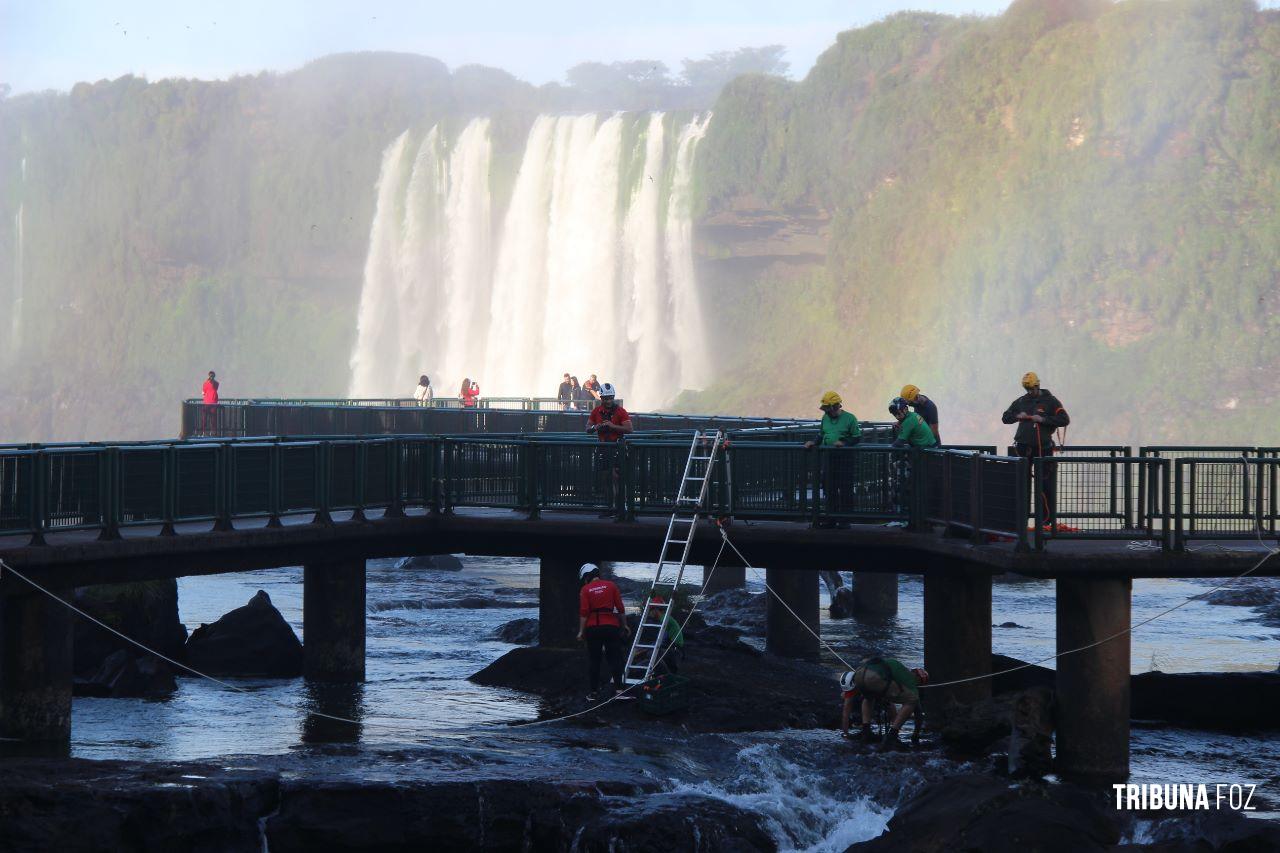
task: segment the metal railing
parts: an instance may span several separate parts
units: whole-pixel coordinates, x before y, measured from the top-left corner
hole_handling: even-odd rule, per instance
[[[670,512],[688,450],[689,433],[658,432],[615,443],[600,443],[580,434],[338,435],[304,438],[199,439],[149,443],[26,445],[0,448],[0,535],[28,535],[39,544],[50,534],[89,529],[110,540],[127,527],[158,526],[165,536],[183,522],[212,522],[216,529],[229,528],[235,519],[258,518],[275,527],[286,516],[308,514],[327,524],[333,512],[402,514],[407,507],[440,513],[463,507],[487,507],[526,512],[585,511],[614,514],[623,519]],[[774,431],[750,428],[729,441],[710,487],[708,512],[714,516],[821,524],[901,522],[921,531],[937,525],[979,543],[1010,539],[1020,548],[1043,548],[1051,541],[1074,539],[1148,540],[1166,549],[1180,549],[1189,540],[1280,536],[1280,454],[1268,449],[1224,450],[1217,455],[1122,455],[1127,448],[1087,449],[1031,460],[973,450],[896,448],[882,443],[808,450],[789,426]]]

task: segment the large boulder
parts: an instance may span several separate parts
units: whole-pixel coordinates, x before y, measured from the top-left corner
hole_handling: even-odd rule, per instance
[[[85,587],[76,590],[74,600],[77,607],[146,647],[181,662],[188,631],[178,618],[178,596],[176,579],[153,581]],[[77,619],[74,624],[74,690],[76,695],[123,697],[149,697],[172,691],[172,674],[170,668],[139,648],[89,620]]]
[[[737,629],[746,635],[763,637],[766,631],[767,593],[752,593],[743,588],[731,588],[720,592],[706,598],[699,607],[708,624],[725,626]]]
[[[1131,680],[1131,716],[1135,719],[1160,720],[1186,726],[1235,731],[1249,729],[1275,730],[1280,724],[1280,717],[1274,711],[1280,707],[1280,672],[1173,673],[1150,672],[1133,676]]]
[[[494,633],[494,637],[504,642],[520,645],[529,645],[537,642],[538,636],[539,620],[535,618],[519,618],[503,624]]]
[[[77,675],[73,681],[73,695],[80,696],[114,698],[131,697],[156,698],[168,695],[176,690],[176,682],[172,668],[164,662],[152,656],[136,657],[121,649],[108,656],[94,673],[85,677]]]
[[[456,556],[448,554],[441,555],[421,555],[402,558],[396,563],[395,569],[402,569],[424,571],[461,571],[464,567],[462,560]]]
[[[960,850],[979,850],[994,853],[1070,853],[1107,850],[1119,841],[1121,833],[1114,809],[1108,810],[1105,798],[1067,785],[1013,784],[992,777],[974,774],[946,778],[924,788],[894,814],[882,836],[850,846],[847,850],[871,853],[908,850],[918,853],[937,853]]]
[[[293,630],[274,606],[266,592],[259,590],[246,605],[229,612],[212,624],[202,625],[192,633],[186,647],[186,662],[193,668],[208,674],[277,677],[295,677],[302,674],[303,662],[302,645]]]

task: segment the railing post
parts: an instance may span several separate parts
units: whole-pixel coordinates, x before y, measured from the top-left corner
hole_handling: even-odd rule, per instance
[[[439,442],[439,449],[435,459],[436,463],[433,467],[433,513],[445,513],[450,512],[451,488],[454,464],[451,459],[451,446],[448,439],[441,438]]]
[[[312,523],[324,525],[332,525],[332,518],[330,512],[330,463],[332,448],[330,441],[320,442],[316,455],[317,499],[318,508]]]
[[[927,481],[923,467],[924,455],[923,451],[917,447],[912,447],[908,450],[910,463],[906,487],[909,491],[910,497],[908,504],[908,524],[910,530],[918,532],[924,530],[926,526],[924,522]]]
[[[543,469],[541,455],[536,444],[532,442],[528,442],[519,448],[525,454],[522,467],[524,483],[523,496],[529,519],[533,520],[540,517],[540,497],[543,490],[540,475]]]
[[[982,459],[980,454],[975,453],[970,457],[971,474],[970,491],[971,497],[970,502],[971,540],[974,545],[982,544],[982,534],[981,530],[983,514]]]
[[[1126,529],[1135,529],[1132,497],[1133,487],[1133,465],[1136,463],[1128,462],[1123,463],[1124,467],[1124,512]]]
[[[233,529],[230,518],[231,512],[231,494],[234,487],[232,475],[232,459],[233,447],[229,443],[221,442],[216,446],[215,455],[215,512],[214,531],[228,531]]]
[[[1045,456],[1035,456],[1030,459],[1033,474],[1034,482],[1029,484],[1032,491],[1030,498],[1033,510],[1034,536],[1034,549],[1041,552],[1044,548],[1044,529],[1046,521],[1043,511],[1044,507],[1042,501],[1037,499],[1042,489]]]
[[[388,505],[383,514],[383,518],[400,518],[404,517],[402,494],[403,475],[402,464],[404,445],[403,440],[395,437],[388,445],[388,487],[390,494],[390,499]]]
[[[159,535],[167,537],[176,535],[174,524],[176,497],[176,447],[172,444],[165,447],[162,458],[162,526]]]
[[[1026,522],[1026,508],[1030,499],[1029,492],[1031,476],[1030,460],[1025,457],[1019,457],[1016,463],[1015,497],[1013,518],[1016,541],[1015,552],[1025,552],[1029,550]]]
[[[268,519],[266,525],[269,529],[282,527],[281,512],[282,489],[281,484],[281,448],[279,440],[271,442],[268,452]]]
[[[635,516],[634,502],[632,498],[630,453],[629,442],[624,439],[614,442],[616,455],[614,462],[618,467],[618,475],[614,485],[614,503],[615,521],[619,522],[634,520]],[[611,470],[607,476],[613,476]]]
[[[942,497],[944,528],[944,536],[952,535],[954,516],[954,500],[952,484],[952,467],[955,457],[952,451],[943,451]]]
[[[35,546],[41,546],[47,544],[44,535],[47,498],[46,491],[47,468],[48,464],[47,457],[44,451],[36,450],[32,457],[32,464],[29,515],[29,522],[32,534],[30,545]]]
[[[367,520],[365,514],[367,463],[368,440],[360,437],[354,447],[353,475],[355,482],[355,506],[352,513],[351,522],[359,522]]]
[[[1173,550],[1180,552],[1185,550],[1185,546],[1183,526],[1184,468],[1182,459],[1171,460],[1173,465],[1174,475],[1174,511]]]
[[[94,452],[98,459],[99,511],[101,527],[99,541],[112,541],[120,539],[119,528],[119,447],[104,447]]]

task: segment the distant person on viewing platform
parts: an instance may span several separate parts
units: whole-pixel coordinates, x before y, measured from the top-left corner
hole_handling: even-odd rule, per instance
[[[920,392],[918,387],[908,383],[901,390],[900,395],[924,421],[932,432],[937,444],[941,445],[938,414],[937,406],[930,398]]]
[[[460,395],[461,403],[464,408],[473,408],[477,406],[477,399],[480,393],[478,384],[468,378],[464,378],[460,390]]]
[[[572,409],[573,392],[570,374],[566,372],[563,376],[563,379],[558,388],[557,397],[562,411],[568,411]]]
[[[1033,460],[1052,456],[1056,449],[1053,432],[1059,428],[1065,431],[1071,420],[1059,400],[1050,392],[1041,388],[1037,374],[1029,372],[1023,376],[1021,383],[1026,393],[1012,402],[1002,416],[1003,424],[1018,424],[1014,440],[1015,455]],[[1043,465],[1043,480],[1032,499],[1039,501],[1045,524],[1052,525],[1056,522],[1056,463],[1046,461]]]
[[[414,393],[414,399],[421,405],[428,405],[434,398],[434,393],[428,375],[420,375],[420,379]]]
[[[590,414],[586,431],[597,435],[601,444],[596,452],[595,467],[602,481],[602,489],[605,493],[610,510],[602,513],[600,517],[613,517],[619,509],[618,490],[621,463],[618,444],[625,435],[633,432],[633,425],[629,415],[623,407],[615,404],[616,390],[612,384],[606,382],[601,385],[601,403]]]
[[[593,699],[604,699],[624,689],[624,651],[622,643],[629,633],[626,620],[624,604],[617,586],[612,581],[600,578],[600,570],[595,564],[587,563],[580,568],[579,620],[578,640],[586,642],[589,658],[589,687]],[[600,673],[602,657],[606,658],[609,666],[608,677],[613,683],[613,690],[600,687]]]
[[[600,399],[600,384],[596,374],[591,374],[589,379],[582,385],[592,400],[598,402]]]
[[[219,384],[215,372],[211,370],[202,386],[202,404],[200,424],[198,430],[201,435],[214,435],[217,431],[217,415],[214,407],[219,403]]]
[[[574,410],[587,411],[592,407],[588,403],[590,396],[581,386],[577,377],[572,375],[571,380],[571,391]]]
[[[861,438],[860,424],[853,414],[842,409],[842,398],[837,392],[829,391],[821,398],[820,407],[823,413],[819,434],[804,444],[805,449],[811,449],[817,446],[832,448],[848,447],[858,444]],[[824,467],[824,488],[827,504],[825,509],[829,512],[838,512],[847,508],[849,469],[848,460],[837,454],[833,454]],[[817,527],[832,527],[832,522],[817,522]],[[842,522],[838,526],[843,527],[848,526]]]

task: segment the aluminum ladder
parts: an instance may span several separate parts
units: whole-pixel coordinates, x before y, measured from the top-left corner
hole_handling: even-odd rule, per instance
[[[649,680],[667,634],[667,619],[673,597],[685,570],[700,516],[704,512],[713,472],[723,443],[723,434],[718,430],[697,430],[694,435],[658,561],[654,583],[640,616],[640,621],[628,655],[623,679],[627,685],[637,685]]]

